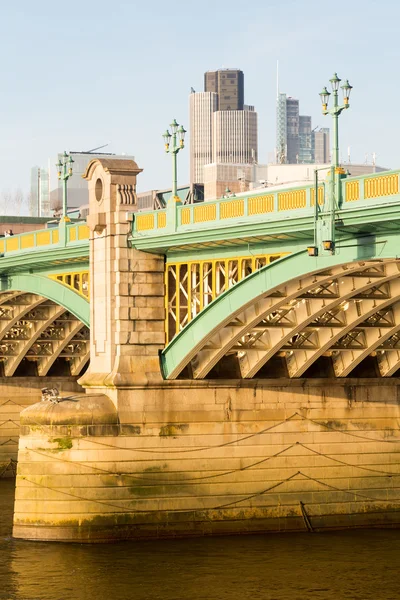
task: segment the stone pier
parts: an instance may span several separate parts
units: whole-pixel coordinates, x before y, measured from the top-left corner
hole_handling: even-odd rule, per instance
[[[367,526],[399,526],[400,490],[399,379],[342,379],[162,381],[157,353],[164,345],[164,257],[134,250],[128,246],[129,223],[126,214],[135,207],[138,167],[133,161],[95,160],[90,163],[86,175],[90,187],[91,273],[92,283],[90,368],[80,381],[87,393],[80,398],[55,404],[37,403],[22,412],[13,536],[27,539],[90,542],[101,542],[130,539],[275,531],[315,530]]]
[[[1,393],[0,406],[0,477],[14,477],[16,473],[18,446],[20,431],[20,412],[25,408],[41,401],[41,389],[45,387],[50,388],[57,388],[63,396],[82,393],[82,388],[77,382],[75,377],[1,377],[0,382]]]

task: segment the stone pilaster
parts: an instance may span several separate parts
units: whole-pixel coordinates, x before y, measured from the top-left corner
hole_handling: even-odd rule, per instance
[[[164,347],[164,257],[134,250],[128,244],[130,225],[128,214],[136,209],[136,177],[141,171],[133,160],[94,159],[88,166],[85,176],[89,185],[89,213],[88,222],[91,232],[90,271],[91,279],[91,354],[89,371],[79,381],[86,388],[102,388],[117,403],[118,387],[127,387],[161,380],[158,357],[158,350]]]

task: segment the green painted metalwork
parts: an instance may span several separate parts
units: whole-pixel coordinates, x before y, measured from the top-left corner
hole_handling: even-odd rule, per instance
[[[167,253],[170,249],[189,246],[195,243],[208,243],[216,241],[224,241],[225,245],[231,245],[238,239],[244,241],[270,235],[288,235],[284,239],[289,240],[298,235],[307,242],[312,242],[315,214],[314,200],[316,195],[312,184],[293,188],[274,188],[241,194],[228,201],[224,199],[193,205],[176,207],[176,226],[171,228],[171,221],[168,221],[168,228],[157,228],[157,222],[161,221],[159,216],[167,211],[149,211],[138,213],[134,216],[132,233],[130,242],[136,248],[142,250]],[[383,221],[390,221],[397,212],[400,204],[400,169],[359,177],[348,177],[340,180],[342,203],[335,209],[336,236],[340,239],[343,222],[345,225],[368,225],[371,221],[378,224],[380,219],[375,217],[377,208]],[[305,206],[301,208],[282,209],[279,205],[279,195],[301,192],[305,195]],[[221,218],[221,214],[229,203],[240,201],[241,216],[233,216],[229,218]],[[140,220],[154,214],[154,228],[139,230]],[[250,213],[249,206],[263,206],[262,202],[270,211]],[[204,214],[202,220],[195,220],[201,210],[208,212],[209,221]],[[357,190],[357,194],[350,195],[351,190]]]
[[[66,226],[66,246],[60,242],[59,228],[52,228],[28,232],[0,239],[0,250],[1,260],[9,256],[14,256],[17,254],[24,254],[26,259],[26,255],[30,255],[34,252],[41,252],[51,249],[53,251],[59,249],[65,252],[68,247],[77,249],[84,256],[89,256],[89,229],[85,223],[78,223]]]
[[[67,287],[45,276],[37,274],[24,274],[13,274],[6,277],[1,275],[0,282],[0,292],[11,291],[22,291],[36,294],[49,299],[63,307],[74,315],[88,327],[90,323],[90,304],[86,299]]]
[[[63,204],[62,221],[69,222],[69,218],[67,216],[68,205],[67,196],[67,186],[68,180],[72,175],[72,165],[74,161],[71,155],[68,155],[66,151],[64,151],[63,155],[60,159],[57,165],[58,171],[58,178],[62,181],[63,193]]]
[[[336,255],[309,257],[305,250],[284,257],[253,273],[222,294],[207,306],[179,333],[175,336],[162,353],[160,359],[163,376],[167,379],[175,378],[203,344],[209,336],[230,321],[235,313],[247,306],[256,303],[258,299],[276,290],[286,282],[292,279],[318,272],[329,267],[353,262],[396,257],[398,253],[398,235],[382,235],[378,236],[370,235],[359,239],[355,245],[349,240],[338,245]]]

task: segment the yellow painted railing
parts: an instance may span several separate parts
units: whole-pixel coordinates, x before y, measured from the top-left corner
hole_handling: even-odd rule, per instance
[[[216,220],[216,203],[205,203],[203,204],[194,206],[193,215],[194,223],[199,223]]]
[[[83,225],[78,225],[71,227],[68,228],[68,240],[69,242],[78,241],[84,240],[89,238],[90,231],[87,225],[81,224]]]
[[[278,210],[280,211],[298,209],[306,207],[306,190],[294,190],[283,192],[278,193]]]
[[[236,218],[244,215],[244,199],[235,199],[237,200],[232,200],[220,203],[220,219]]]
[[[346,181],[345,184],[345,198],[346,202],[356,201],[360,199],[360,185],[359,180],[354,180],[356,181]]]
[[[190,224],[191,220],[190,209],[191,208],[185,207],[181,209],[181,223],[182,225],[186,225]]]
[[[158,228],[165,228],[167,223],[166,214],[166,212],[164,211],[162,212],[160,211],[157,216],[157,224]]]
[[[214,222],[217,227],[218,223],[226,220],[256,217],[258,215],[270,215],[270,219],[279,219],[279,213],[285,211],[295,211],[315,207],[315,187],[309,184],[302,187],[279,190],[268,189],[265,193],[259,192],[252,192],[238,196],[233,195],[229,198],[222,198],[212,202],[207,201],[189,206],[178,206],[176,222],[168,223],[169,234],[178,231],[181,226],[186,227],[191,226],[208,227],[208,223]],[[356,178],[348,178],[344,177],[341,181],[343,203],[376,199],[398,195],[400,186],[399,182],[400,172],[382,172],[381,174],[361,176]],[[138,213],[134,218],[133,234],[151,235],[160,229],[167,228],[166,210]],[[323,206],[328,188],[324,182],[318,186],[318,204]],[[337,173],[344,174],[344,169],[340,168]],[[175,227],[172,232],[170,226]]]
[[[248,215],[257,215],[266,213],[270,213],[274,211],[274,194],[269,194],[264,196],[256,196],[248,198]]]
[[[388,175],[382,175],[371,178],[366,178],[364,182],[364,198],[375,198],[381,196],[385,196],[394,195],[399,193],[399,174],[392,174]]]
[[[320,205],[320,206],[324,204],[324,186],[319,186],[318,189],[318,205]],[[315,188],[312,188],[311,191],[311,206],[315,206]]]
[[[39,249],[43,249],[47,246],[55,245],[59,243],[59,232],[58,228],[54,228],[19,234],[6,237],[0,239],[0,253],[3,254],[28,250]],[[82,224],[69,226],[67,230],[68,241],[81,241],[89,239],[89,230],[87,226]]]
[[[155,225],[155,216],[154,213],[151,214],[138,215],[136,218],[136,225],[137,231],[145,231],[149,230],[154,229]]]

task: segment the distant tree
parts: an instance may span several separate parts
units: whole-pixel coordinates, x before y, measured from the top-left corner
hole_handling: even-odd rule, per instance
[[[11,214],[16,216],[20,216],[23,203],[24,199],[24,194],[22,189],[21,188],[17,188],[14,192],[12,198],[12,212]]]

